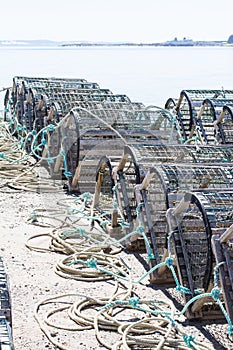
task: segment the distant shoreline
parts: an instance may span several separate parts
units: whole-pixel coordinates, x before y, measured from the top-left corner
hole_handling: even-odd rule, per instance
[[[63,44],[59,46],[66,47],[116,47],[118,46],[135,47],[181,47],[210,46],[233,46],[233,44],[229,44],[225,42],[220,42],[222,43],[216,42],[196,42],[193,44],[183,44],[179,43],[175,44],[169,43],[109,43],[105,44],[99,43],[83,43],[67,44]]]
[[[225,46],[232,47],[233,45],[225,41],[195,41],[186,39],[184,40],[173,40],[164,42],[156,43],[145,43],[123,42],[87,42],[83,41],[73,42],[74,41],[68,42],[61,42],[45,40],[0,40],[0,47],[60,47],[194,47],[199,46],[197,47],[204,46]]]

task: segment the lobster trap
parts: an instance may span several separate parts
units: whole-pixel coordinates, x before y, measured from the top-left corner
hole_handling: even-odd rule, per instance
[[[176,116],[182,137],[183,142],[195,143],[196,142],[207,144],[212,143],[216,143],[214,131],[214,124],[219,114],[219,106],[223,106],[223,104],[233,104],[233,90],[182,90],[179,99],[175,100],[170,97],[165,104],[165,108],[173,111]]]
[[[180,283],[190,291],[188,294],[184,294],[185,301],[188,302],[195,296],[208,293],[190,304],[187,311],[187,318],[210,318],[223,317],[223,313],[219,310],[217,301],[220,300],[220,293],[217,292],[221,286],[222,290],[224,303],[232,322],[233,316],[232,307],[233,303],[232,282],[232,245],[231,232],[229,232],[233,222],[232,209],[233,211],[233,191],[228,188],[224,189],[216,189],[200,190],[192,192],[186,192],[181,200],[173,209],[169,209],[167,215],[175,253]],[[218,269],[222,278],[218,279]],[[211,246],[211,239],[213,248]]]
[[[149,143],[156,141],[168,143],[171,137],[174,143],[179,143],[179,135],[174,127],[170,114],[161,109],[154,109],[139,108],[134,110],[126,109],[120,109],[117,104],[112,103],[111,108],[106,108],[103,102],[102,108],[90,109],[86,109],[78,108],[74,109],[64,117],[51,134],[43,156],[45,158],[57,155],[57,159],[55,163],[50,163],[51,173],[55,175],[61,173],[64,165],[61,161],[62,155],[65,162],[65,171],[70,173],[70,180],[69,184],[70,190],[82,191],[81,186],[82,179],[90,183],[95,183],[95,171],[99,161],[102,156],[116,157],[122,154],[124,146],[130,142],[144,140]],[[90,174],[93,178],[90,182]]]

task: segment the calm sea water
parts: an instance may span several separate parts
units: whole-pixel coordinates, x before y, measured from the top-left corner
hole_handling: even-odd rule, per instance
[[[103,88],[108,88],[114,92],[126,94],[134,101],[138,101],[163,107],[168,97],[177,97],[182,89],[233,89],[233,47],[156,47],[152,48],[142,47],[122,47],[56,48],[24,48],[18,47],[4,48],[0,47],[1,63],[0,87],[12,86],[12,78],[17,75],[49,77],[49,76],[62,77],[84,78],[90,81],[96,82]],[[2,101],[3,94],[0,95]]]

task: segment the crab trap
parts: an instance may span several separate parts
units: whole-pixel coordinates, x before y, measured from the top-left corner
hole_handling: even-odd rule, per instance
[[[176,117],[182,136],[183,142],[189,142],[194,143],[198,140],[201,143],[215,143],[215,139],[212,134],[214,133],[214,123],[219,110],[218,106],[222,104],[224,100],[226,104],[233,104],[233,90],[182,90],[179,99],[176,100],[171,98],[168,99],[165,105],[165,109],[172,110]]]
[[[233,191],[228,188],[224,189],[210,189],[186,192],[181,200],[174,208],[170,208],[167,213],[169,228],[176,258],[176,263],[181,285],[188,289],[188,293],[183,294],[186,303],[195,297],[194,302],[190,303],[186,313],[188,318],[212,318],[223,317],[223,312],[218,305],[224,305],[232,323],[233,319],[233,312],[232,307],[233,303],[232,264],[233,250],[232,252],[233,196]],[[222,298],[219,291],[222,290]]]

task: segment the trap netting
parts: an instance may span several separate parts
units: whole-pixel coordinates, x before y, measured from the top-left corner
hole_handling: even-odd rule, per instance
[[[217,317],[216,308],[217,305],[222,308],[220,289],[221,287],[226,310],[232,322],[233,316],[232,304],[233,299],[232,260],[233,256],[232,245],[232,235],[229,231],[233,223],[232,208],[233,210],[233,191],[227,188],[224,190],[210,189],[191,192],[187,192],[176,206],[168,211],[167,216],[175,253],[180,283],[191,292],[184,294],[185,301],[188,302],[194,297],[193,302],[187,307],[188,317],[202,317],[205,315],[208,317]],[[222,234],[227,230],[229,234]],[[211,246],[211,238],[212,243],[214,250]],[[218,276],[220,272],[221,280]]]

